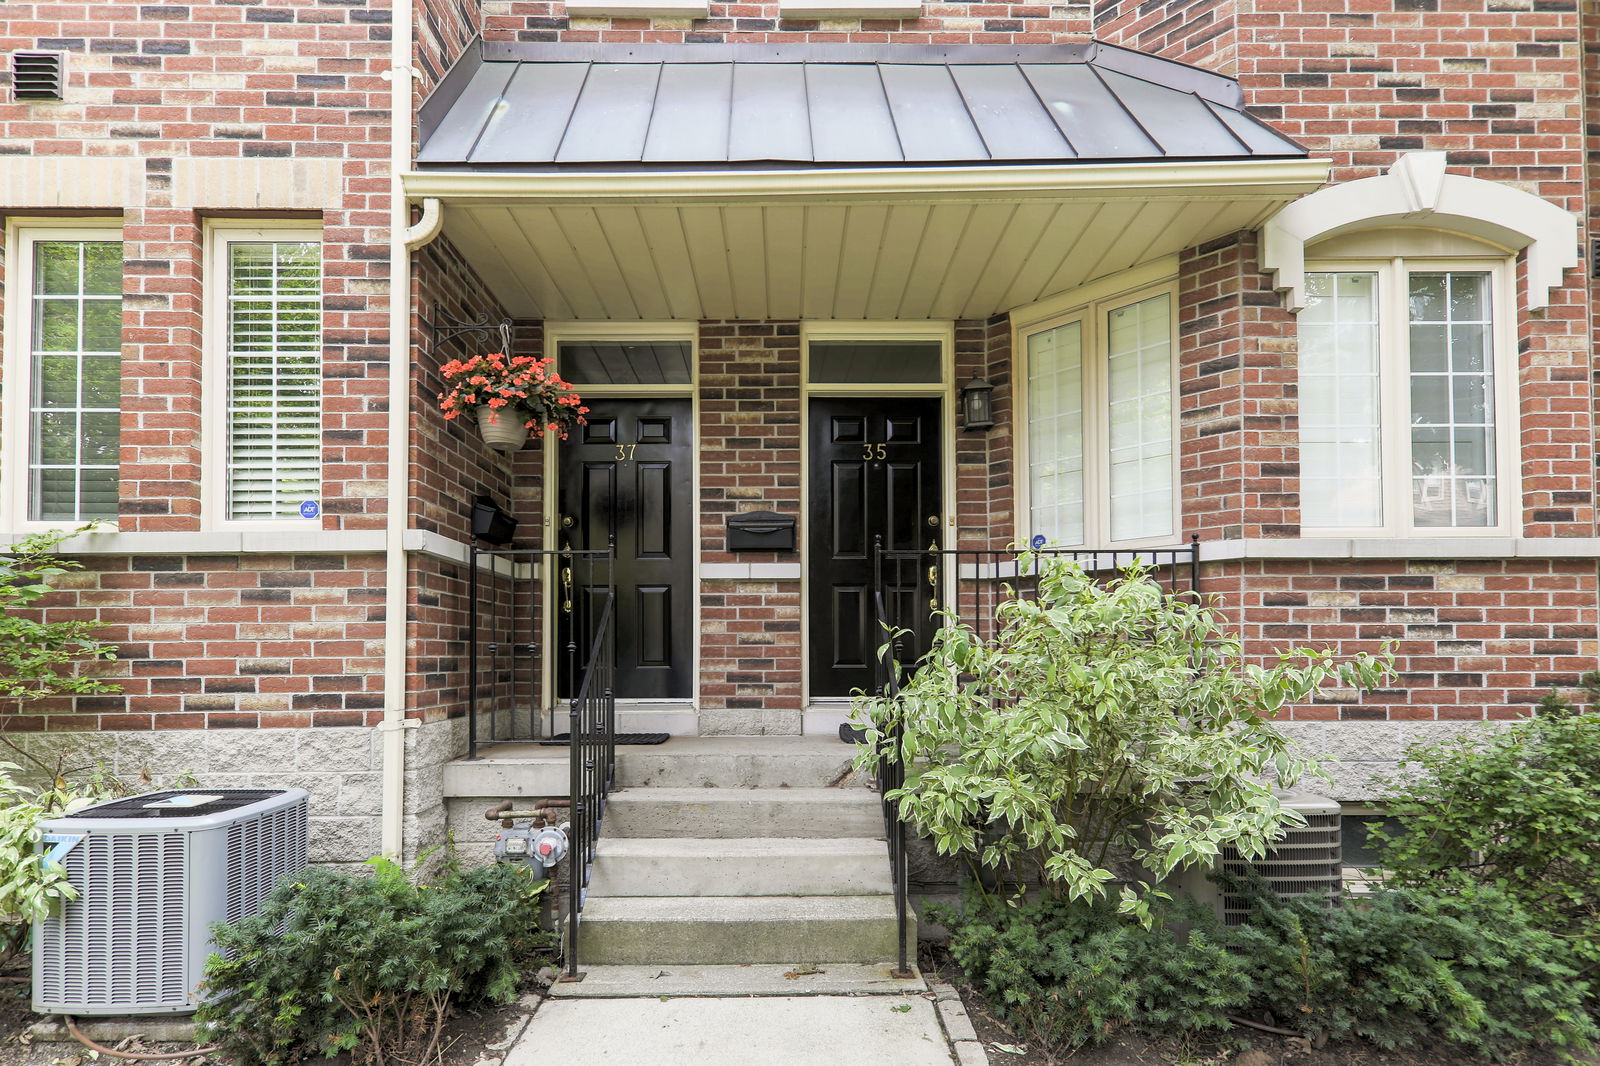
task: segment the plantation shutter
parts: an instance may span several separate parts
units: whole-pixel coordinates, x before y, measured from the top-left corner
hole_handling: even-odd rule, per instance
[[[229,519],[249,520],[299,517],[306,501],[321,502],[321,247],[316,242],[251,240],[228,242],[227,379],[227,490]]]

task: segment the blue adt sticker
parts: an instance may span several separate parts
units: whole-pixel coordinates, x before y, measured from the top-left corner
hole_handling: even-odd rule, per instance
[[[306,500],[299,507],[299,512],[303,518],[312,519],[319,517],[320,512],[320,508],[318,503],[313,500]]]
[[[1047,538],[1042,534],[1038,534],[1033,536],[1030,543],[1032,548],[1037,549],[1043,548],[1047,542]]]

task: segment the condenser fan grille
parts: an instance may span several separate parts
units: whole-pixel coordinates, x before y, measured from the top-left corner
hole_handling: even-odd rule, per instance
[[[64,904],[60,918],[39,924],[34,943],[40,962],[36,995],[50,1002],[80,1003],[87,1007],[183,1008],[188,999],[186,984],[186,908],[187,835],[173,834],[88,837],[68,854],[62,863],[81,898]]]
[[[1247,859],[1231,848],[1222,848],[1221,867],[1225,872],[1238,876],[1254,871],[1278,895],[1289,897],[1317,897],[1327,907],[1338,906],[1342,885],[1341,817],[1338,813],[1305,814],[1307,824],[1303,827],[1292,827],[1264,858]],[[1241,925],[1248,921],[1251,906],[1243,893],[1225,890],[1222,895],[1222,912],[1225,925]]]

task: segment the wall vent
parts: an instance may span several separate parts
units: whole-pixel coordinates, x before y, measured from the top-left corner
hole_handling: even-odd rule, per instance
[[[58,52],[19,51],[12,55],[13,98],[19,101],[59,101],[63,99],[65,80],[65,54]]]

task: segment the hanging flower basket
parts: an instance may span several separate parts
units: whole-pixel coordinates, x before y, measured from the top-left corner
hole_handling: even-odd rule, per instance
[[[586,424],[588,410],[575,390],[551,368],[552,359],[491,353],[472,357],[464,361],[451,360],[440,368],[448,388],[438,398],[446,420],[454,420],[466,412],[472,412],[484,441],[493,449],[509,453],[521,449],[532,429],[540,429],[566,440],[570,426]]]
[[[519,451],[528,439],[530,426],[526,412],[507,407],[498,409],[480,405],[476,410],[478,427],[483,440],[491,449],[508,453]]]

